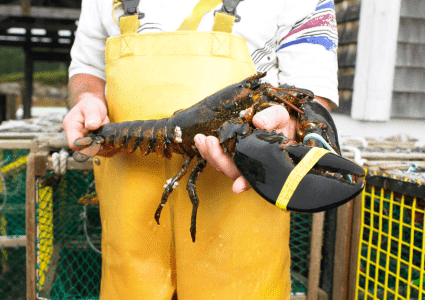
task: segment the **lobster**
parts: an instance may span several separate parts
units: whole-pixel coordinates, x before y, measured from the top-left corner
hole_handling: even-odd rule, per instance
[[[350,176],[364,177],[364,170],[354,163],[341,157],[335,125],[330,114],[315,98],[311,91],[284,85],[278,88],[260,81],[267,73],[260,73],[228,86],[186,109],[177,111],[172,117],[156,120],[109,123],[81,138],[74,141],[74,145],[85,148],[72,154],[75,160],[82,162],[96,155],[100,149],[125,149],[129,154],[140,148],[142,157],[154,151],[160,157],[171,158],[173,153],[183,155],[184,163],[179,173],[167,181],[160,203],[154,216],[159,226],[160,214],[169,196],[179,181],[186,173],[193,158],[197,157],[197,162],[188,179],[187,190],[193,206],[190,231],[194,243],[196,232],[196,218],[199,201],[196,191],[196,183],[206,164],[195,145],[194,136],[199,133],[216,136],[224,150],[231,155],[239,171],[259,195],[272,204],[278,205],[278,198],[289,175],[312,147],[329,148],[333,153],[328,153],[321,157],[299,183],[286,205],[285,210],[300,212],[317,212],[341,205],[356,196],[363,189],[363,182],[353,182]],[[281,133],[256,129],[251,122],[254,114],[272,105],[282,105],[298,119],[299,127],[296,140],[290,139]]]

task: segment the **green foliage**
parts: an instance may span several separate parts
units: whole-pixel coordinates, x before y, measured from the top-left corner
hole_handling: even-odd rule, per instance
[[[55,70],[57,71],[52,71],[38,72],[33,74],[33,80],[38,81],[44,84],[49,85],[67,84],[68,80],[68,75],[66,71],[64,70]],[[24,79],[24,75],[23,71],[18,73],[8,74],[1,76],[0,77],[0,82],[4,82],[23,81]]]
[[[23,81],[24,79],[25,55],[23,50],[21,48],[11,47],[0,47],[0,82]],[[57,62],[37,62],[34,63],[34,70],[33,79],[49,85],[66,84],[68,80],[67,78],[66,65],[65,63]]]
[[[6,74],[15,73],[24,71],[24,60],[25,62],[24,52],[21,48],[11,47],[0,47],[0,58],[1,62],[0,67],[0,76]]]

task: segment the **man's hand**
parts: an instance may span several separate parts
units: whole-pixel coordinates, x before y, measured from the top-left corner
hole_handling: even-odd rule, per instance
[[[105,82],[101,79],[91,75],[85,74],[78,74],[71,77],[69,85],[71,103],[75,105],[65,117],[63,123],[63,127],[66,134],[69,147],[74,151],[80,150],[81,148],[74,145],[76,139],[84,137],[88,131],[95,130],[104,125],[110,122],[107,113],[107,109],[104,92],[105,86]],[[118,150],[101,150],[97,155],[109,157],[112,156],[118,152]]]
[[[232,189],[234,193],[239,194],[251,188],[248,182],[241,176],[229,154],[225,153],[216,137],[210,136],[207,137],[201,134],[197,134],[194,139],[196,145],[200,152],[201,156],[219,172],[234,180],[234,183]],[[283,133],[287,137],[293,139],[295,138],[297,123],[296,119],[290,116],[285,108],[279,105],[275,105],[256,114],[253,118],[253,123],[256,128],[263,130],[265,129],[269,131],[275,130],[279,133]],[[330,104],[329,100],[316,96],[316,98],[323,106],[329,110]]]
[[[237,169],[230,155],[224,152],[223,148],[219,145],[219,141],[216,137],[210,136],[207,137],[201,134],[195,135],[195,143],[200,152],[201,156],[219,172],[234,180],[234,183],[232,188],[234,193],[238,194],[250,189],[250,185],[241,175]],[[256,114],[253,119],[253,123],[255,127],[262,130],[265,129],[269,131],[274,129],[278,132],[281,133],[290,138],[294,138],[295,136],[297,124],[295,118],[290,117],[287,111],[283,106],[275,105]]]
[[[109,123],[109,119],[107,115],[107,109],[105,104],[101,99],[89,95],[79,101],[64,118],[63,125],[67,138],[68,143],[71,149],[75,151],[80,149],[72,144],[76,139],[81,138],[89,131],[98,129],[102,125]]]

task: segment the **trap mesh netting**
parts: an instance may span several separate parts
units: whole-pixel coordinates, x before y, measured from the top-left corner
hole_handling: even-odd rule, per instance
[[[26,172],[26,163],[29,150],[8,150],[0,149],[0,238],[2,242],[0,249],[0,299],[14,300],[19,299],[25,299],[26,295],[26,250],[24,246],[25,242],[25,194]]]
[[[368,183],[362,195],[362,215],[356,289],[356,299],[425,299],[425,252],[424,223],[425,203],[423,199],[425,192],[422,180],[411,180],[407,178],[397,178],[384,173],[383,176],[370,176],[366,179]]]
[[[101,270],[101,257],[100,250],[101,228],[98,203],[94,188],[93,175],[92,171],[67,171],[66,175],[59,177],[50,172],[38,184],[38,199],[36,207],[38,231],[37,244],[37,296],[48,299],[95,299],[99,297]],[[291,225],[292,281],[292,293],[306,292],[308,272],[310,244],[310,233],[312,218],[311,214],[292,214]]]
[[[101,265],[100,243],[101,235],[101,228],[98,205],[94,189],[93,171],[67,171],[65,175],[59,177],[49,172],[46,177],[38,181],[37,191],[38,199],[36,206],[36,221],[38,226],[36,244],[37,242],[37,264],[36,268],[37,284],[37,296],[52,299],[93,299],[98,297],[100,287]]]

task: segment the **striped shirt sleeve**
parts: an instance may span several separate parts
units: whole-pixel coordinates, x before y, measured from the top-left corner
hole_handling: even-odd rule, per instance
[[[310,11],[306,11],[304,16],[295,22],[287,29],[278,31],[278,37],[277,54],[280,68],[279,79],[280,83],[287,83],[312,90],[317,95],[331,100],[334,104],[333,106],[338,106],[337,55],[338,39],[334,0],[316,0],[317,3],[315,8],[309,7]]]

